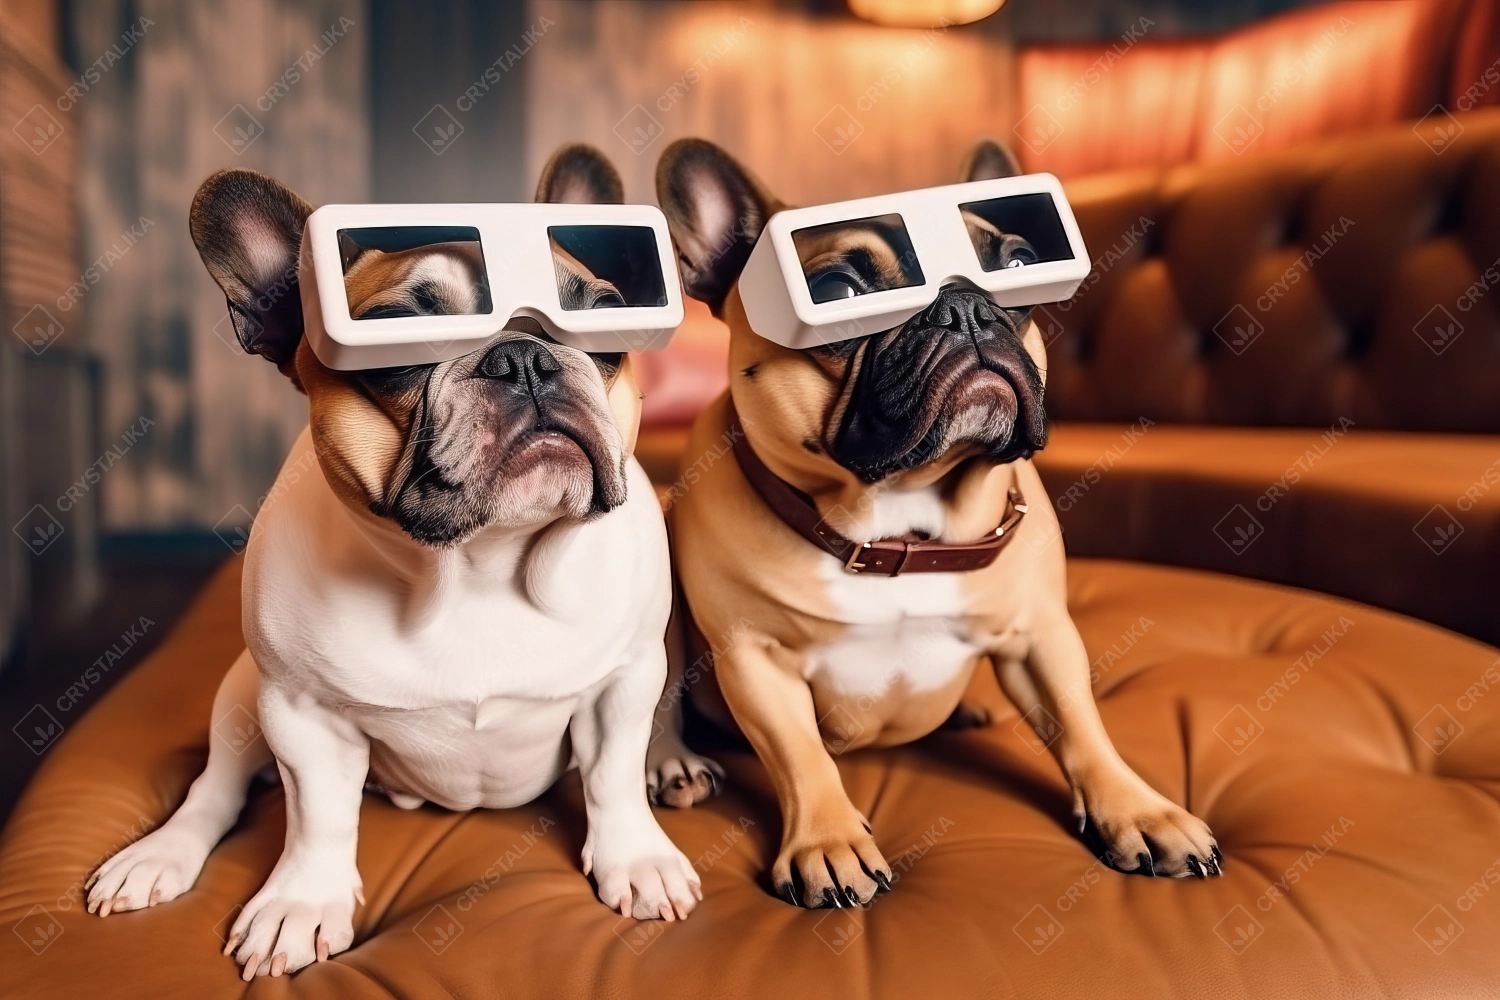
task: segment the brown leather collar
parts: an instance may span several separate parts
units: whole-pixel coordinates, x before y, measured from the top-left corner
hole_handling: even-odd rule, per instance
[[[729,403],[730,432],[734,454],[749,483],[780,519],[804,538],[838,558],[850,573],[892,576],[916,572],[966,572],[990,566],[1012,538],[1028,507],[1018,487],[1009,488],[1010,510],[992,535],[976,543],[954,544],[928,540],[914,534],[859,543],[849,539],[830,526],[818,510],[812,498],[777,476],[765,465],[747,441],[731,399]]]

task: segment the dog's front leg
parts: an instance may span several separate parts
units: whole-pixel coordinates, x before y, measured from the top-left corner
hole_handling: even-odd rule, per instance
[[[1074,623],[1064,610],[1039,613],[1029,652],[1022,658],[1001,651],[992,654],[1002,688],[1058,762],[1071,787],[1079,833],[1092,823],[1107,852],[1106,859],[1118,870],[1177,876],[1219,874],[1222,858],[1213,834],[1206,824],[1156,791],[1134,772],[1115,749],[1106,732],[1092,692],[1087,653]]]
[[[794,905],[839,907],[860,905],[890,886],[890,868],[874,841],[869,825],[847,797],[836,766],[822,742],[812,690],[798,673],[775,662],[763,644],[748,640],[732,646],[716,667],[721,690],[738,724],[766,766],[776,790],[783,818],[782,845],[771,874],[777,894]]]
[[[635,662],[614,672],[599,686],[596,697],[584,703],[570,721],[570,734],[581,775],[589,826],[582,854],[583,872],[594,876],[600,901],[623,914],[640,919],[684,919],[701,898],[701,881],[691,864],[660,828],[648,805],[645,772],[646,751],[653,724],[653,714],[666,674],[665,649],[658,646]]]
[[[256,974],[291,972],[349,947],[353,939],[352,918],[356,902],[363,902],[362,887],[356,868],[357,828],[364,781],[368,770],[369,747],[366,738],[350,721],[309,698],[292,696],[280,688],[262,684],[259,711],[266,739],[276,759],[285,790],[287,831],[283,853],[266,883],[244,908],[232,927],[225,951],[233,951],[247,981]]]
[[[725,776],[723,768],[715,760],[693,753],[683,740],[683,702],[689,695],[689,687],[703,676],[711,666],[711,653],[704,653],[698,661],[688,664],[690,645],[686,640],[686,604],[677,600],[667,629],[668,671],[666,686],[656,706],[652,738],[647,749],[646,774],[648,794],[654,804],[680,808],[689,807],[717,793]]]

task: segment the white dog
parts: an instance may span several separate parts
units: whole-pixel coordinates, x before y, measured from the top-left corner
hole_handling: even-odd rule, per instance
[[[227,942],[245,976],[290,972],[349,947],[361,882],[355,863],[359,808],[367,780],[405,809],[429,802],[454,810],[515,807],[535,799],[574,763],[580,768],[589,824],[581,862],[604,904],[638,918],[685,918],[701,897],[700,878],[658,825],[648,806],[644,768],[652,718],[666,675],[664,640],[671,594],[667,538],[651,484],[632,455],[641,404],[627,355],[591,355],[554,343],[531,321],[517,320],[494,346],[451,362],[377,371],[338,372],[321,365],[303,337],[296,264],[308,204],[277,183],[251,171],[224,171],[205,182],[192,205],[191,230],[208,269],[225,292],[244,347],[275,362],[310,398],[310,427],[298,440],[250,534],[243,574],[243,626],[247,646],[216,693],[213,722],[244,710],[265,735],[242,753],[213,738],[206,769],[164,826],[103,863],[89,883],[89,909],[103,915],[168,901],[192,886],[210,850],[237,819],[253,774],[274,759],[287,799],[287,837],[279,863],[236,921]],[[464,311],[474,278],[454,254],[425,248],[358,259],[348,268],[351,311],[391,315]],[[539,187],[538,200],[620,201],[619,177],[596,150],[569,146],[553,157]]]

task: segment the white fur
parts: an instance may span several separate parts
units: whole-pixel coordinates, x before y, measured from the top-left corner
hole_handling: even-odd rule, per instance
[[[856,575],[846,571],[840,559],[822,554],[819,565],[824,592],[835,606],[835,618],[848,626],[834,642],[809,647],[805,659],[806,680],[818,679],[844,695],[876,697],[893,688],[914,691],[935,691],[949,684],[981,649],[955,610],[965,606],[960,573],[925,573],[894,577]],[[883,538],[918,530],[939,538],[946,527],[946,513],[936,488],[905,491],[890,490],[877,495],[861,526],[864,537]]]
[[[370,778],[404,809],[429,801],[450,809],[503,808],[531,802],[575,763],[582,772],[588,827],[582,862],[606,904],[641,917],[686,915],[698,892],[698,876],[657,825],[647,803],[644,768],[654,711],[666,677],[664,635],[672,599],[667,538],[652,486],[634,458],[627,463],[628,500],[596,520],[483,531],[467,542],[441,549],[420,545],[389,521],[357,516],[335,496],[314,460],[310,433],[303,431],[251,531],[243,575],[243,625],[248,651],[221,686],[214,719],[238,709],[256,714],[287,790],[288,834],[281,862],[235,924],[240,963],[267,971],[273,953],[287,954],[289,970],[315,960],[314,930],[338,952],[352,941],[352,902],[362,891],[354,862],[361,789]],[[207,853],[238,815],[250,771],[248,749],[237,759],[215,741],[207,768],[173,819],[102,866],[90,891],[90,908],[138,909],[153,891],[167,899],[190,887]]]

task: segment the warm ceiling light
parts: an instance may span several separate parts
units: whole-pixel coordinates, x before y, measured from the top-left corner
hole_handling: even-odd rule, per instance
[[[1005,0],[848,0],[850,11],[861,18],[883,25],[897,27],[931,27],[946,24],[965,24],[980,20],[996,12],[1003,4]]]

